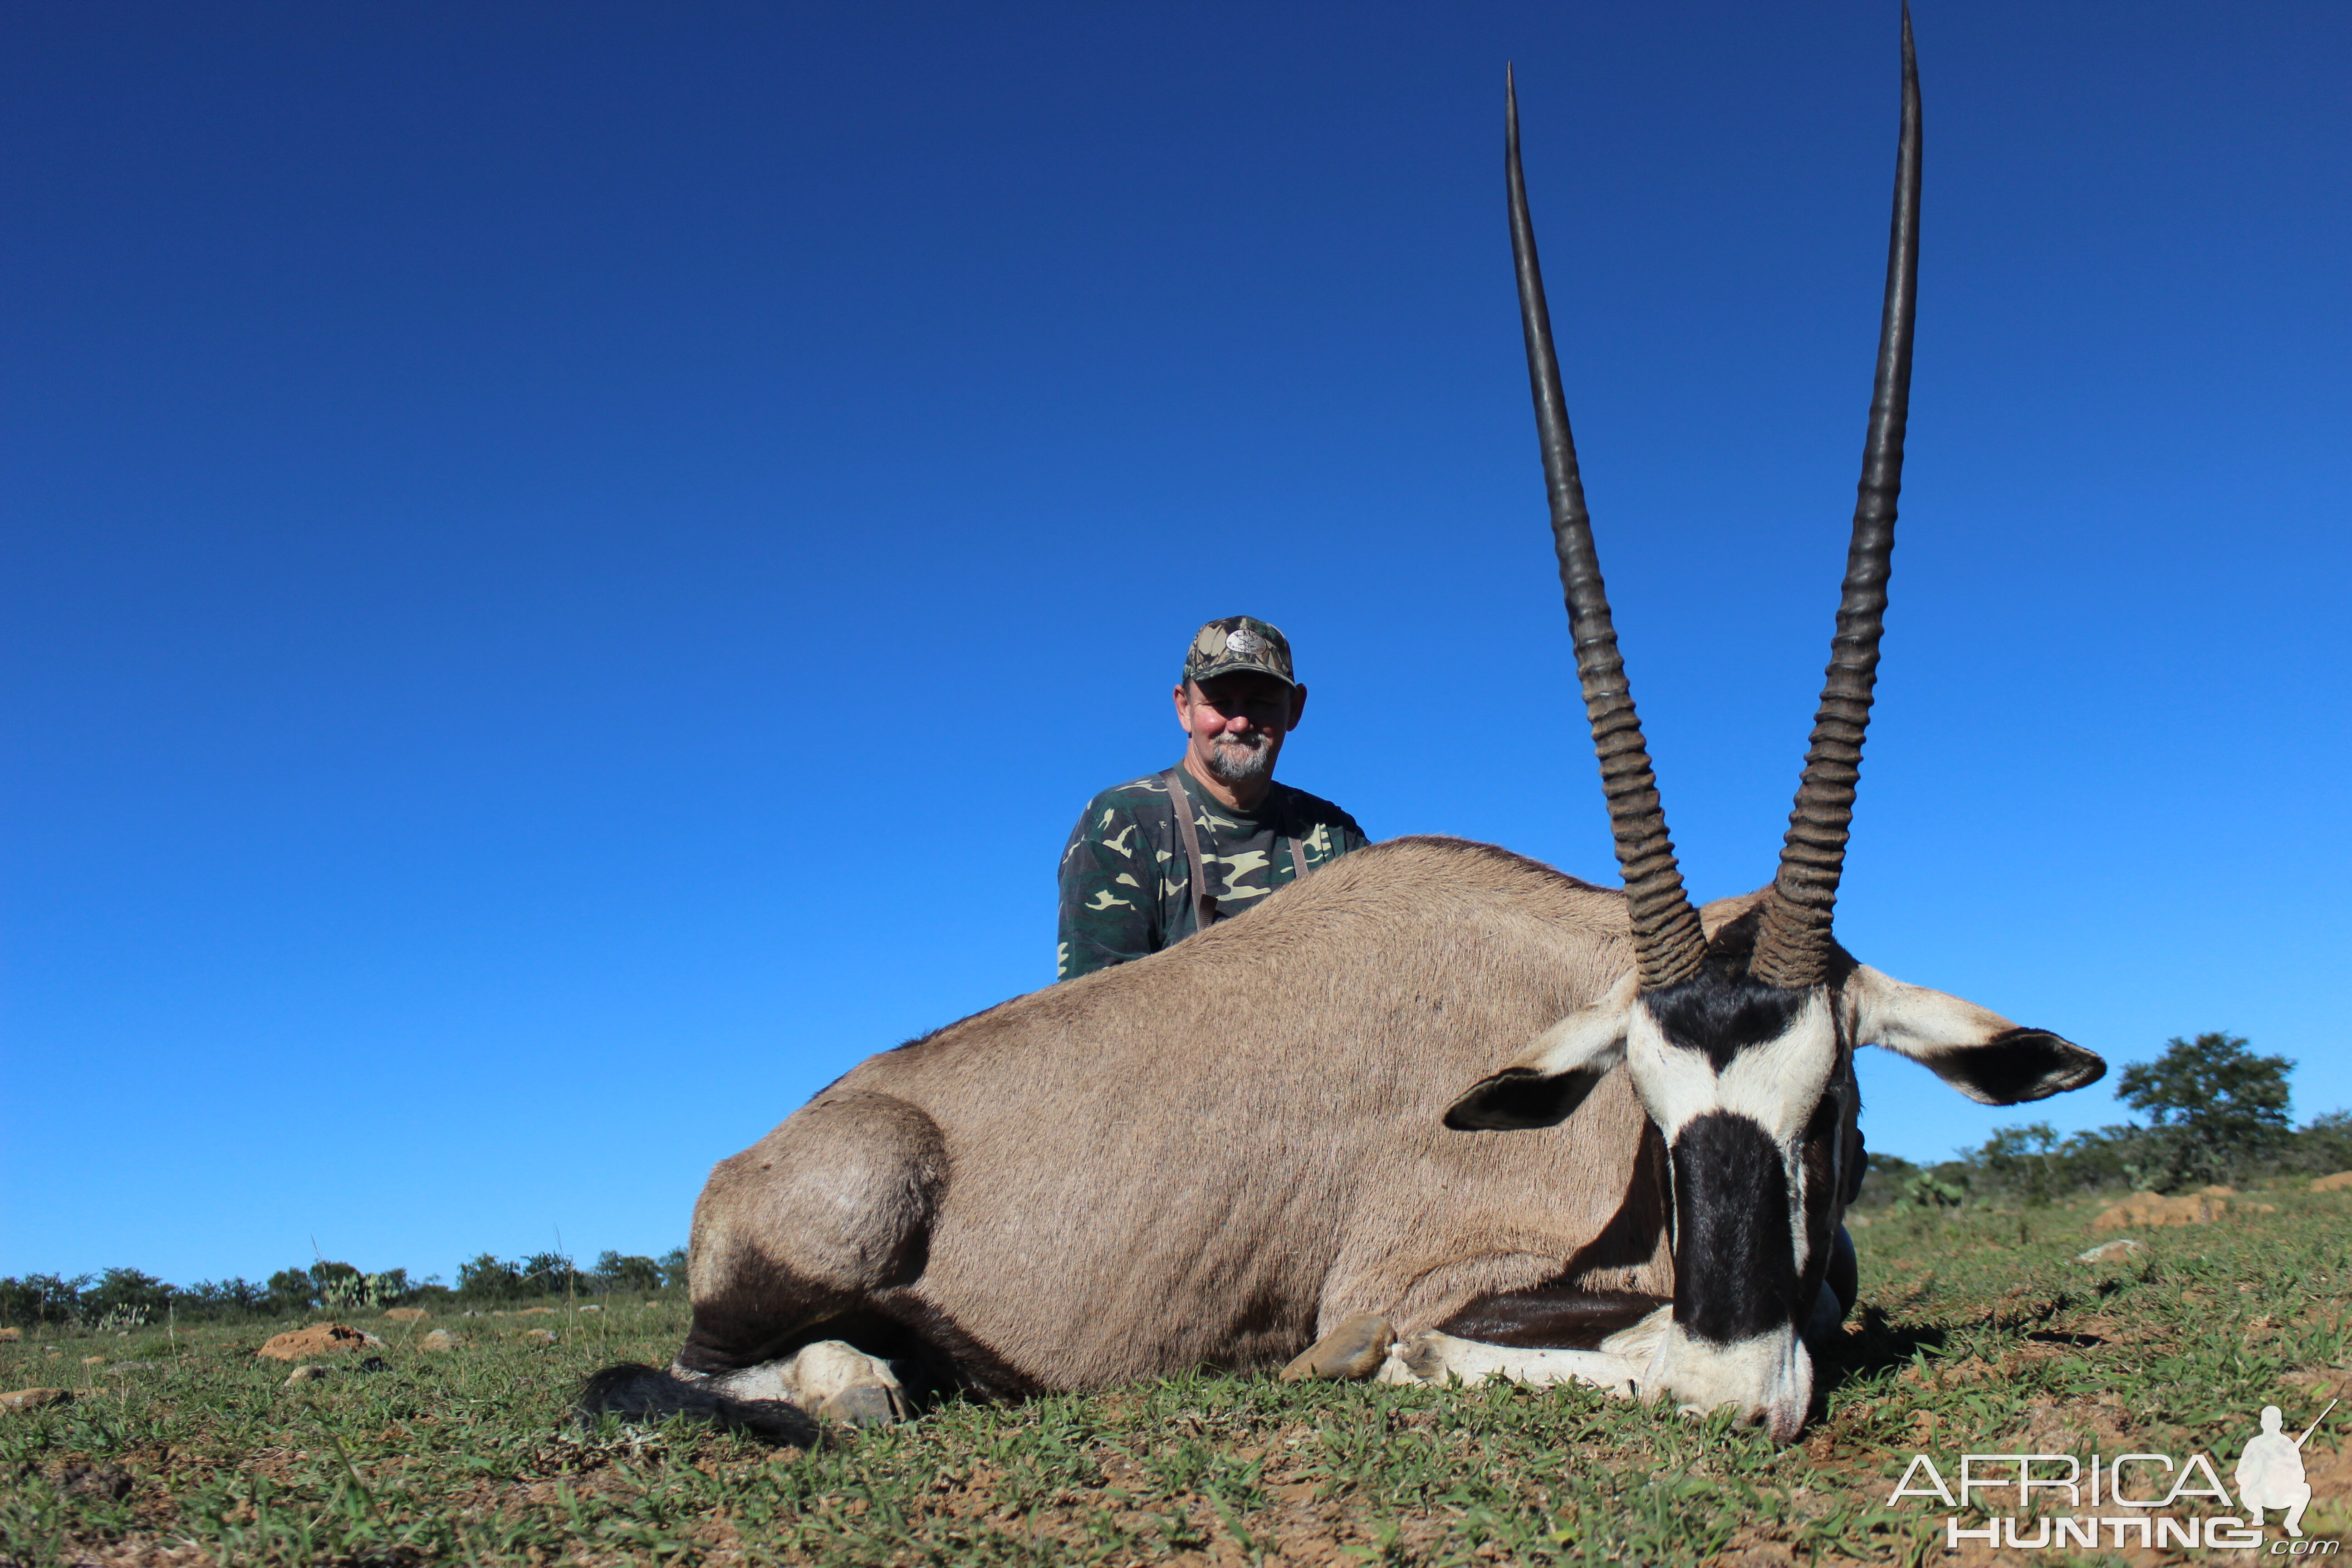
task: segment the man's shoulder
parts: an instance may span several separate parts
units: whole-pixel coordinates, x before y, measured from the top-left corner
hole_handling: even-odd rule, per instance
[[[1082,814],[1081,830],[1097,830],[1119,818],[1150,817],[1165,815],[1169,788],[1164,773],[1156,773],[1116,784],[1097,793],[1088,802]]]

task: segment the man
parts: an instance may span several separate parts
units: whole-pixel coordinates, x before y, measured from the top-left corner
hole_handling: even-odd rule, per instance
[[[1188,744],[1178,766],[1103,791],[1090,802],[1073,831],[1061,861],[1057,978],[1066,980],[1161,950],[1211,923],[1245,912],[1255,901],[1367,842],[1355,820],[1330,802],[1274,781],[1273,772],[1285,741],[1302,717],[1308,692],[1294,679],[1290,647],[1277,628],[1250,616],[1230,616],[1204,625],[1189,647],[1172,700]]]

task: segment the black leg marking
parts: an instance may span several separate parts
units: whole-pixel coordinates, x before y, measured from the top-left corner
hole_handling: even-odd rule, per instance
[[[1476,1342],[1513,1348],[1597,1350],[1609,1336],[1632,1326],[1667,1302],[1666,1298],[1634,1292],[1580,1290],[1558,1286],[1541,1286],[1525,1290],[1490,1295],[1471,1300],[1436,1328],[1444,1333]]]
[[[1013,1367],[941,1310],[903,1289],[877,1292],[863,1310],[835,1320],[808,1335],[809,1340],[840,1338],[872,1354],[903,1363],[902,1381],[932,1394],[956,1391],[987,1399],[1020,1399],[1045,1392],[1042,1384]]]

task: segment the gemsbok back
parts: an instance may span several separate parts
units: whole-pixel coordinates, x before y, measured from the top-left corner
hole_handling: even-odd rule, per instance
[[[1813,1390],[1810,1341],[1835,1328],[1854,1297],[1853,1255],[1840,1221],[1864,1171],[1853,1052],[1872,1043],[1918,1061],[1973,1100],[2009,1105],[2091,1083],[2105,1064],[2076,1045],[1855,963],[1831,930],[1883,627],[1910,380],[1920,190],[1920,100],[1906,11],[1892,236],[1874,395],[1832,655],[1776,877],[1762,891],[1696,910],[1685,895],[1612,629],[1577,468],[1520,170],[1516,100],[1506,84],[1508,220],[1555,545],[1624,889],[1600,889],[1494,847],[1426,837],[1373,846],[1160,954],[1018,998],[866,1060],[713,1173],[695,1209],[690,1251],[691,1329],[670,1370],[617,1366],[591,1380],[583,1410],[688,1414],[803,1436],[814,1414],[861,1423],[907,1417],[927,1395],[1087,1389],[1204,1365],[1312,1376],[1582,1382],[1706,1411],[1728,1405],[1785,1441],[1803,1426]]]

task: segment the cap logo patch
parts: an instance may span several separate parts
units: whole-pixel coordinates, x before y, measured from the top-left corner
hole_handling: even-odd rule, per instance
[[[1237,657],[1247,658],[1259,654],[1265,647],[1265,639],[1246,627],[1234,630],[1227,634],[1225,643],[1227,652]]]

